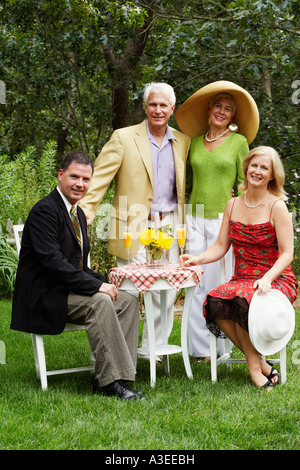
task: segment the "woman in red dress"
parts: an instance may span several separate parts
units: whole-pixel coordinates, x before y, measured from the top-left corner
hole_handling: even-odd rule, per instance
[[[251,379],[258,388],[269,388],[279,383],[279,373],[256,351],[251,342],[248,331],[248,314],[249,304],[256,290],[261,294],[268,292],[271,288],[281,290],[293,304],[297,297],[297,280],[290,267],[293,257],[293,227],[291,218],[285,203],[284,182],[284,170],[279,155],[273,148],[262,146],[249,151],[243,162],[244,181],[239,189],[245,194],[229,201],[225,209],[222,224],[217,242],[205,252],[197,256],[184,255],[180,257],[180,263],[185,266],[210,263],[222,258],[232,245],[235,257],[235,273],[230,281],[216,288],[208,294],[203,310],[209,329],[218,336],[227,336],[246,356]]]

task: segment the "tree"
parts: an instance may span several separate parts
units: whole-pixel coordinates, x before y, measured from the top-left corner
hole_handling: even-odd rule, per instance
[[[143,9],[131,2],[115,2],[109,7],[109,11],[106,18],[107,32],[103,38],[103,51],[108,71],[110,76],[112,92],[112,125],[113,129],[124,127],[130,125],[130,89],[136,88],[136,77],[139,73],[139,63],[145,49],[153,20],[153,12],[150,6],[156,2],[151,0],[144,3]],[[128,26],[130,26],[130,34],[128,34]]]
[[[0,135],[0,149],[10,154],[21,151],[31,144],[41,149],[50,138],[57,141],[59,155],[69,147],[83,147],[96,156],[113,129],[138,122],[144,117],[141,97],[143,86],[148,81],[167,81],[175,87],[178,105],[200,87],[214,80],[223,79],[231,80],[246,88],[257,101],[261,116],[260,130],[254,145],[262,142],[278,148],[285,160],[290,159],[292,169],[299,155],[298,122],[298,109],[291,99],[299,65],[299,20],[296,0],[275,0],[201,1],[177,2],[173,0],[94,0],[24,0],[20,2],[12,0],[4,3],[0,12],[2,43],[0,54],[0,79],[6,83],[7,105],[0,107],[2,121]],[[171,122],[176,127],[174,116]]]
[[[25,0],[21,2],[12,1],[5,4],[0,13],[1,17],[2,48],[0,56],[1,74],[7,86],[7,105],[3,112],[10,118],[1,132],[6,138],[6,150],[10,151],[13,144],[15,153],[32,143],[40,149],[51,137],[58,141],[58,153],[63,153],[65,146],[85,148],[85,150],[98,152],[97,138],[101,132],[103,122],[102,117],[107,115],[108,104],[107,77],[101,43],[98,39],[99,31],[101,37],[101,24],[95,27],[98,14],[90,2],[63,1],[53,0],[49,1]]]

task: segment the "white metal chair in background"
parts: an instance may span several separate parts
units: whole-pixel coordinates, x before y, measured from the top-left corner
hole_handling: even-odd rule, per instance
[[[43,335],[39,334],[31,334],[32,338],[33,347],[36,371],[37,376],[41,383],[41,386],[43,390],[47,389],[48,384],[47,381],[47,377],[51,375],[56,375],[60,374],[73,373],[83,371],[95,371],[95,358],[90,347],[90,365],[67,369],[53,370],[47,370],[44,346]],[[21,239],[24,225],[14,225],[13,227],[17,250],[18,254],[19,254],[21,246]],[[76,324],[67,323],[62,333],[75,331],[86,330],[85,326]]]
[[[246,358],[231,358],[232,350],[232,345],[231,341],[227,337],[225,340],[225,352],[219,357],[217,357],[217,339],[215,335],[210,332],[210,343],[211,365],[211,380],[216,383],[217,379],[217,369],[218,365],[224,363],[228,365],[235,363],[247,363]],[[279,359],[275,358],[268,358],[273,363],[280,363],[280,367],[281,383],[284,383],[286,380],[286,346],[279,353]],[[225,258],[222,258],[220,262],[221,276],[221,284],[226,282],[226,269]],[[220,224],[221,225],[223,214],[219,214]],[[234,256],[232,251],[233,263],[234,265]]]

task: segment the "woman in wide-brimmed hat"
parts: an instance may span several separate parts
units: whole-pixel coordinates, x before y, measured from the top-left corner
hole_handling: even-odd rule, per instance
[[[248,92],[234,83],[227,81],[217,81],[203,87],[186,100],[178,110],[176,114],[177,123],[183,132],[192,138],[189,157],[187,164],[187,193],[189,197],[189,209],[187,217],[187,253],[199,253],[199,248],[204,251],[216,241],[219,230],[219,213],[223,213],[226,204],[232,194],[233,187],[242,181],[242,162],[249,149],[249,145],[254,139],[257,133],[259,125],[259,113],[255,102]],[[203,303],[208,292],[220,283],[220,267],[218,262],[205,267],[200,287],[196,287],[189,318],[189,351],[192,356],[208,359],[210,354],[209,341],[209,333],[204,319],[201,315]],[[223,346],[219,343],[219,349]]]
[[[297,280],[290,267],[293,257],[293,229],[292,220],[284,201],[286,197],[283,189],[284,171],[279,155],[273,148],[262,146],[250,151],[245,158],[243,165],[244,180],[240,188],[244,194],[235,198],[231,198],[226,205],[219,235],[215,244],[199,256],[182,255],[179,262],[186,266],[215,262],[223,257],[232,244],[235,258],[235,272],[231,280],[210,291],[204,304],[203,311],[208,327],[217,337],[227,336],[246,356],[251,379],[258,388],[269,389],[279,383],[280,374],[261,355],[276,353],[282,349],[292,336],[294,325],[294,312],[291,304],[297,299]],[[281,291],[278,295],[274,290]]]

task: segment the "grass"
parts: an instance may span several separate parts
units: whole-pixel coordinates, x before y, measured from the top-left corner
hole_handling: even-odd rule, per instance
[[[149,382],[149,363],[139,359],[135,388],[144,390],[147,402],[124,403],[116,399],[91,394],[92,378],[89,372],[48,377],[48,391],[42,391],[35,375],[34,361],[30,335],[10,330],[11,301],[0,300],[1,317],[0,338],[6,344],[6,364],[0,364],[0,450],[210,450],[295,450],[300,448],[299,431],[299,367],[300,359],[299,346],[300,310],[297,310],[295,333],[288,346],[288,366],[287,383],[275,388],[272,393],[260,392],[251,384],[246,364],[233,365],[229,370],[224,364],[218,367],[218,383],[211,384],[209,364],[198,364],[192,360],[193,380],[187,378],[180,353],[170,356],[170,376],[165,376],[162,366],[158,366],[156,388],[151,388]],[[45,344],[49,367],[70,367],[75,362],[84,365],[89,353],[87,337],[84,331],[52,337],[46,337]],[[176,318],[170,343],[179,344],[180,332],[180,320]]]

